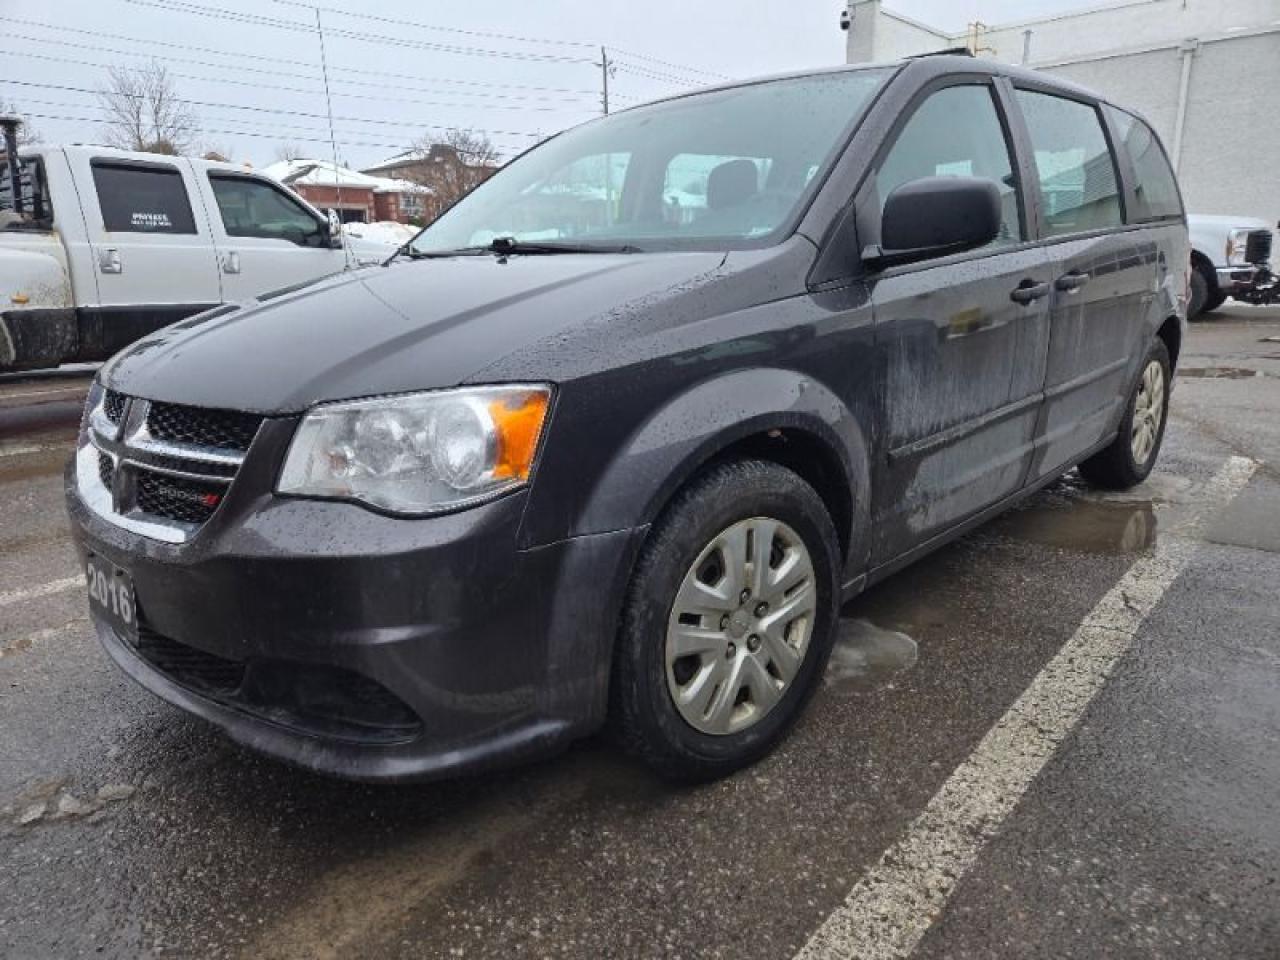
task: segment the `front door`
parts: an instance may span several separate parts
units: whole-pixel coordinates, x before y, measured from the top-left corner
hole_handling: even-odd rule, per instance
[[[915,109],[884,156],[871,183],[880,207],[894,188],[921,177],[954,175],[988,178],[1000,185],[1005,204],[998,239],[980,250],[886,270],[870,278],[878,344],[884,366],[883,452],[876,486],[873,563],[888,562],[1019,489],[1028,473],[1040,403],[1048,325],[1050,264],[1043,250],[1027,242],[1026,218],[1006,123],[992,84],[967,81],[932,91]]]
[[[345,267],[345,252],[330,245],[330,226],[279,185],[260,177],[212,170],[207,175],[214,205],[211,215],[225,300],[234,301],[248,300],[264,293],[340,272]]]
[[[1043,429],[1034,471],[1037,477],[1058,472],[1110,437],[1127,396],[1142,348],[1144,316],[1156,293],[1157,249],[1153,239],[1143,230],[1124,230],[1120,180],[1098,108],[1094,104],[1034,90],[1018,89],[1014,96],[1025,122],[1037,174],[1041,216],[1040,232],[1053,263],[1054,285],[1046,376]]]

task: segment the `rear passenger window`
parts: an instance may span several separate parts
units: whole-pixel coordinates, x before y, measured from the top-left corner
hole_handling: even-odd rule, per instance
[[[1061,97],[1018,89],[1016,96],[1029,130],[1042,197],[1045,233],[1052,236],[1102,229],[1122,225],[1122,216],[1116,167],[1108,147],[1099,114],[1093,106]]]
[[[163,166],[149,167],[108,163],[93,161],[92,171],[105,231],[180,234],[197,234],[191,206],[181,174],[177,169]]]
[[[899,186],[922,177],[943,176],[979,177],[993,180],[999,187],[1002,199],[1002,223],[996,244],[1019,242],[1022,234],[1010,151],[989,87],[981,85],[959,85],[945,88],[929,96],[910,118],[884,160],[876,176],[876,184],[882,211],[886,198]]]
[[[1135,209],[1131,213],[1130,220],[1135,222],[1182,217],[1183,211],[1175,177],[1159,141],[1151,130],[1143,121],[1121,110],[1107,106],[1106,110],[1119,133],[1119,137],[1132,163],[1134,174]]]

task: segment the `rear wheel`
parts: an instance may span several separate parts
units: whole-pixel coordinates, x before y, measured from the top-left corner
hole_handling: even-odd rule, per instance
[[[1131,395],[1117,435],[1111,445],[1079,465],[1080,473],[1093,484],[1110,489],[1127,489],[1144,481],[1151,471],[1157,458],[1167,422],[1171,370],[1168,350],[1163,341],[1157,338],[1149,350],[1137,383]]]
[[[787,733],[819,680],[831,647],[837,615],[839,553],[833,524],[818,494],[793,471],[762,461],[737,461],[715,467],[682,491],[656,524],[638,562],[623,615],[613,674],[613,719],[624,745],[664,775],[684,781],[721,777],[762,757]]]

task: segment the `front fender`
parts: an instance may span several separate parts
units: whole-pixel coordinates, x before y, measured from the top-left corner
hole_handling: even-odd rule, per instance
[[[578,534],[652,524],[673,495],[702,467],[736,443],[774,430],[805,435],[810,449],[815,442],[837,468],[849,497],[849,529],[841,532],[848,545],[846,570],[865,562],[866,538],[855,534],[867,529],[870,478],[867,433],[858,419],[833,391],[812,377],[788,369],[768,368],[731,371],[697,383],[668,401],[634,431],[588,493],[576,525]]]

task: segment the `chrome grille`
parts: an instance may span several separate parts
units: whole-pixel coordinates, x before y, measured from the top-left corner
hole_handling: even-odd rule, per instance
[[[1245,257],[1246,262],[1257,265],[1262,265],[1269,262],[1272,246],[1272,234],[1270,230],[1256,230],[1249,233],[1246,240]]]
[[[98,452],[98,474],[100,481],[105,488],[110,489],[113,485],[115,465],[111,456],[107,454]]]
[[[104,395],[103,402],[103,410],[108,420],[114,424],[119,424],[123,417],[125,409],[126,399],[123,395],[111,390],[107,390]]]
[[[89,410],[87,440],[77,454],[77,480],[83,500],[91,509],[118,525],[160,540],[179,543],[188,540],[218,511],[264,418],[259,415],[150,401],[104,390]]]
[[[156,402],[151,404],[147,416],[147,424],[152,436],[160,440],[226,450],[247,451],[263,419],[259,416],[232,411],[209,409]]]

